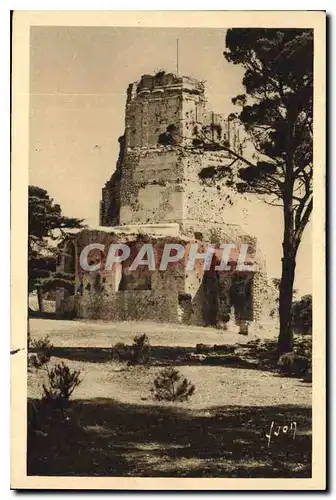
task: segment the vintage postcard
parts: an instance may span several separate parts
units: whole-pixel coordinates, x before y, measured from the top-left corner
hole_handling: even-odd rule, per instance
[[[326,489],[325,294],[325,15],[324,11],[216,12],[94,12],[14,12],[13,16],[12,49],[12,333],[11,342],[12,488],[139,490],[322,490]]]

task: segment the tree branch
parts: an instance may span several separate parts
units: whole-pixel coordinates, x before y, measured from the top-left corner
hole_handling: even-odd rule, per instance
[[[295,249],[297,250],[301,240],[303,232],[309,220],[313,207],[313,199],[311,198],[303,215],[300,220],[298,227],[295,231],[294,238],[295,236]]]

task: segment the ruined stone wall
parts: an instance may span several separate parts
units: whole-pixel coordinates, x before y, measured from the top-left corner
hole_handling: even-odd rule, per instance
[[[148,320],[199,325],[214,325],[220,323],[227,325],[231,319],[231,325],[246,321],[259,320],[263,312],[263,304],[265,292],[265,277],[262,261],[254,274],[247,273],[247,281],[251,281],[251,295],[246,295],[242,302],[235,302],[231,295],[233,282],[237,277],[245,279],[242,273],[236,273],[234,261],[230,272],[215,272],[214,267],[219,261],[214,260],[210,271],[204,271],[202,258],[197,259],[193,270],[187,270],[186,265],[191,245],[196,242],[196,238],[164,237],[156,237],[147,235],[121,234],[96,230],[83,230],[68,243],[75,248],[74,259],[75,273],[75,296],[60,296],[57,305],[57,313],[73,312],[79,318],[126,320]],[[183,244],[185,248],[185,258],[177,263],[170,263],[165,271],[160,271],[159,267],[164,246],[166,242]],[[124,242],[131,247],[131,256],[122,263],[114,263],[111,270],[104,268],[110,244]],[[129,269],[134,258],[145,243],[153,244],[156,264],[154,271],[145,266],[139,266],[135,272]],[[79,264],[81,250],[91,243],[100,243],[104,245],[104,252],[92,249],[88,258],[89,265],[101,263],[100,269],[96,271],[84,271]],[[225,233],[223,226],[220,233],[208,234],[205,227],[201,228],[204,233],[203,237],[210,242],[230,242],[231,235]],[[200,242],[198,252],[203,253],[206,249],[208,244]],[[60,271],[65,270],[65,259],[59,266]],[[250,237],[251,247],[255,248],[256,240]]]
[[[183,218],[183,196],[182,185],[183,167],[176,148],[162,147],[158,147],[142,151],[129,151],[126,156],[123,168],[123,176],[121,181],[120,224],[128,224],[170,222],[180,222]]]
[[[268,278],[266,268],[266,263],[262,256],[260,249],[258,249],[256,261],[257,263],[253,283],[253,317],[254,321],[266,325],[277,320],[278,302],[277,303],[278,292]],[[272,318],[272,312],[276,315]]]
[[[172,322],[178,322],[178,304],[176,296],[170,297],[166,295],[159,296],[155,296],[152,291],[140,290],[131,290],[127,291],[120,291],[108,294],[103,293],[99,296],[87,295],[81,298],[76,297],[76,316],[81,318],[90,319],[101,319],[119,321],[133,321],[137,320],[141,321]]]
[[[244,196],[237,193],[234,189],[227,186],[226,183],[230,179],[223,179],[215,182],[211,179],[207,178],[208,172],[219,167],[226,167],[229,173],[229,164],[232,163],[232,158],[229,158],[226,152],[220,151],[213,151],[205,152],[201,150],[188,150],[183,155],[183,162],[184,180],[183,184],[184,196],[184,221],[189,222],[206,223],[210,226],[215,226],[218,224],[228,224],[237,225],[237,220],[243,231],[249,231],[249,205]]]
[[[188,150],[170,146],[160,146],[142,150],[130,150],[126,153],[123,168],[123,172],[120,184],[120,224],[140,224],[166,222],[176,222],[182,225],[186,223],[207,223],[209,227],[218,224],[235,224],[237,220],[242,221],[243,228],[248,230],[248,204],[242,195],[238,195],[234,190],[226,186],[222,180],[217,183],[204,181],[199,175],[207,169],[229,164],[232,160],[223,152],[204,152],[200,150]]]
[[[119,224],[120,220],[120,207],[121,185],[121,181],[125,152],[125,135],[118,138],[119,144],[119,154],[115,171],[102,189],[102,199],[100,205],[100,216],[99,218],[101,226],[114,226]]]
[[[105,226],[112,226],[120,224],[120,185],[121,175],[120,171],[116,171],[102,189],[102,199],[100,207],[100,225]]]
[[[166,239],[163,238],[153,239],[154,251],[157,261],[156,269],[152,271],[148,270],[147,266],[139,267],[137,271],[127,271],[137,252],[147,240],[143,241],[139,235],[123,235],[96,230],[83,230],[77,236],[72,238],[71,245],[75,245],[75,261],[76,265],[75,282],[75,296],[70,297],[59,294],[57,306],[59,314],[73,308],[76,316],[81,318],[127,320],[151,320],[165,322],[178,322],[178,294],[184,292],[184,262],[178,263],[168,267],[166,271],[159,271],[159,264]],[[104,269],[110,243],[128,242],[132,249],[130,258],[121,263],[114,263],[111,270]],[[80,253],[86,246],[93,243],[102,243],[105,247],[103,254],[100,250],[92,250],[87,258],[90,265],[101,262],[101,268],[96,271],[84,271],[79,264]],[[150,289],[141,289],[144,275],[149,276]],[[123,279],[130,274],[132,279],[131,289],[125,285]],[[57,269],[64,270],[64,259]],[[168,240],[174,242],[174,237]]]
[[[217,143],[224,143],[237,153],[242,154],[242,140],[245,134],[242,126],[238,119],[234,117],[228,116],[210,111],[209,111],[204,114],[202,132],[211,141]]]
[[[141,80],[130,85],[127,92],[126,115],[125,119],[126,131],[126,144],[128,148],[147,148],[157,145],[160,134],[165,133],[169,127],[175,127],[175,143],[182,143],[184,137],[191,137],[194,125],[202,122],[203,118],[205,102],[204,93],[204,86],[199,82],[190,78],[176,76],[172,74],[166,74],[162,72],[154,76],[150,75],[143,75]]]
[[[183,96],[182,105],[182,123],[181,127],[184,144],[188,145],[192,144],[192,140],[195,136],[197,131],[202,128],[204,120],[205,112],[205,100],[203,92],[202,93],[201,98],[195,98],[195,95],[185,92]]]

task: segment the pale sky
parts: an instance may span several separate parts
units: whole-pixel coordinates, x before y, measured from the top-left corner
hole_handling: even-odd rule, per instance
[[[45,188],[56,202],[60,204],[65,215],[84,218],[88,224],[97,225],[99,221],[99,201],[101,197],[101,189],[114,170],[118,152],[118,137],[124,133],[124,116],[127,86],[145,73],[153,74],[159,70],[176,72],[176,39],[179,38],[179,73],[205,81],[208,99],[215,112],[226,113],[236,110],[230,99],[243,91],[241,83],[242,69],[225,61],[223,54],[225,47],[225,29],[192,29],[88,27],[31,27],[30,145],[29,183]],[[258,238],[266,259],[268,272],[271,277],[280,277],[281,267],[282,220],[280,210],[260,202],[259,214],[250,232]],[[311,292],[312,261],[311,256],[311,223],[305,233],[298,256],[295,287],[303,294]]]

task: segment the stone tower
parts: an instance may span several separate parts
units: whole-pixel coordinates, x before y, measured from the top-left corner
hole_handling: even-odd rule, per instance
[[[141,80],[128,86],[125,123],[126,147],[131,148],[152,148],[158,146],[159,136],[169,131],[174,134],[174,144],[180,144],[191,138],[194,127],[203,123],[205,111],[204,85],[196,80],[185,77],[177,77],[172,74],[161,72],[154,76],[148,75],[142,76]]]
[[[223,192],[222,197],[215,186],[208,186],[202,183],[202,172],[228,162],[228,155],[223,151],[216,151],[216,147],[211,147],[213,142],[224,141],[237,151],[240,147],[239,136],[239,128],[236,122],[207,110],[204,84],[194,79],[161,72],[154,76],[146,75],[128,87],[125,118],[125,135],[120,138],[120,152],[116,170],[103,189],[100,216],[100,225],[107,226],[170,223],[178,223],[181,229],[187,224],[195,222],[224,222],[219,214],[219,210],[228,194]],[[208,140],[208,151],[196,147],[200,134]]]

